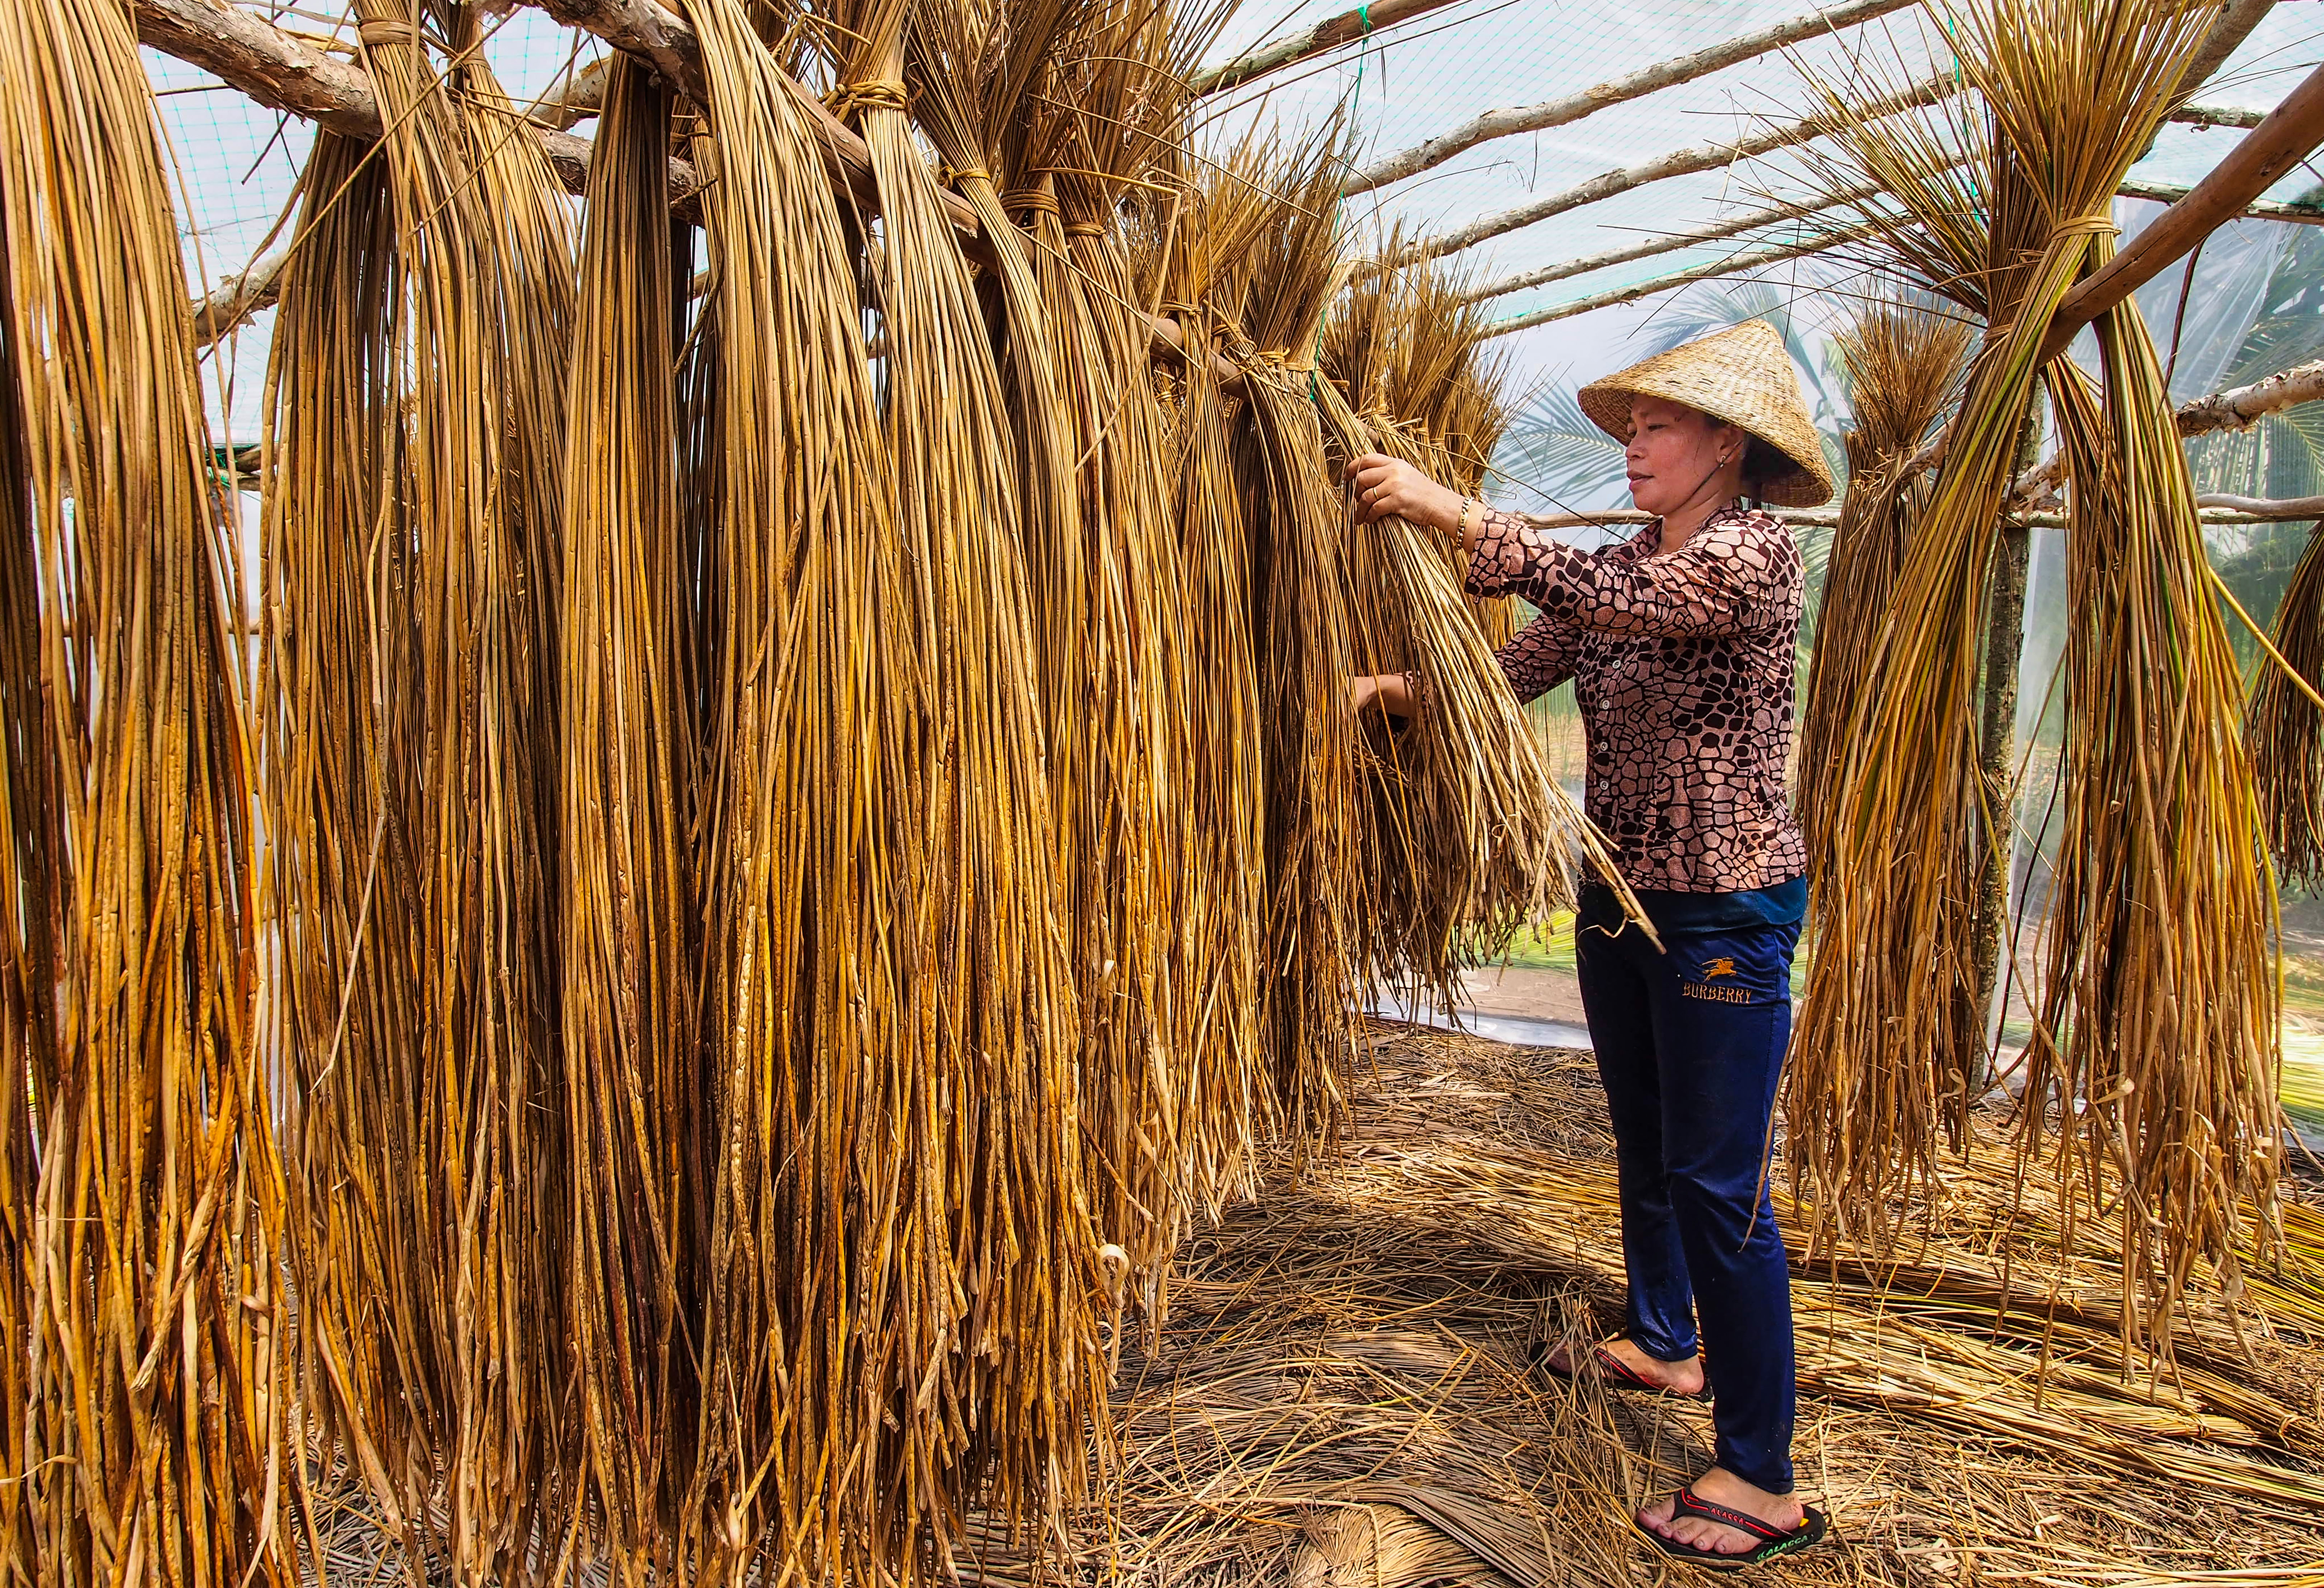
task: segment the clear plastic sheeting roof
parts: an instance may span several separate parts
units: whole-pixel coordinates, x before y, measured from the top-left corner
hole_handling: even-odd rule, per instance
[[[1322,57],[1211,97],[1207,134],[1222,146],[1259,117],[1306,128],[1351,100],[1357,115],[1351,160],[1359,167],[1452,128],[1489,109],[1550,100],[1805,14],[1803,0],[1462,0]],[[1941,35],[1914,6],[1614,106],[1558,128],[1486,142],[1424,173],[1347,200],[1343,217],[1360,247],[1372,245],[1396,220],[1426,235],[1683,147],[1728,142],[1808,114],[1801,70],[1846,82],[1855,52],[1881,57],[1886,81],[1946,65]],[[289,238],[279,227],[313,134],[305,123],[264,110],[193,68],[149,51],[146,56],[183,179],[189,267],[196,281],[214,284]],[[1655,183],[1499,236],[1446,262],[1481,281],[1702,227],[1805,192],[1793,159],[1778,155]],[[1554,384],[1569,369],[1585,375],[1634,355],[1694,317],[1670,312],[1667,294],[1513,333],[1506,342],[1521,384]],[[2267,109],[2324,53],[2324,20],[2317,5],[2289,0],[2276,6],[2198,98],[2204,104]],[[524,8],[502,21],[485,52],[512,94],[530,98],[602,52],[602,46]],[[1781,231],[1692,245],[1494,300],[1493,312],[1507,319],[1654,279],[1784,239]],[[2261,261],[2292,226],[2247,221],[2209,248],[2189,333],[2246,312],[2230,307],[2267,290]],[[240,332],[218,359],[214,415],[236,442],[256,439],[271,310]],[[2170,125],[2134,176],[2181,186],[2200,179],[2242,134]],[[1218,42],[1214,63],[1347,9],[1346,0],[1317,0],[1286,12],[1274,0],[1250,0]],[[1755,272],[1785,303],[1819,286],[1829,267],[1801,260]],[[328,38],[330,11],[257,6],[280,26]],[[2324,180],[2302,165],[2269,196],[2292,198]],[[1689,298],[1699,313],[1719,319],[1716,282]],[[1801,316],[1811,363],[1821,314]],[[2201,361],[2182,365],[2182,389]],[[2232,252],[2243,275],[2220,262]]]
[[[1359,117],[1351,162],[1360,168],[1497,108],[1548,101],[1809,13],[1802,0],[1463,0],[1320,59],[1213,97],[1222,136],[1258,115],[1308,125],[1352,95]],[[1683,82],[1555,128],[1486,142],[1422,174],[1347,200],[1347,222],[1373,244],[1395,223],[1436,235],[1687,146],[1729,143],[1811,115],[1803,71],[1838,86],[1855,80],[1864,60],[1886,88],[1950,67],[1941,32],[1917,6]],[[1820,333],[1852,286],[1827,265],[1803,259],[1511,333],[1507,342],[1520,379],[1562,387],[1730,314],[1726,300],[1796,307],[1811,371],[1822,361]],[[1446,260],[1480,282],[1711,226],[1770,205],[1809,198],[1795,159],[1781,152],[1741,164],[1655,182],[1501,235]],[[2324,55],[2324,16],[2314,4],[2278,4],[2196,98],[2202,105],[2267,110]],[[2187,332],[2225,341],[2227,320],[2255,316],[2270,275],[2262,257],[2281,254],[2294,226],[2243,221],[2207,249]],[[1495,318],[1516,318],[1787,241],[1780,228],[1683,248],[1494,299]],[[2243,133],[2171,125],[2133,179],[2186,187],[2205,175]],[[1214,54],[1219,60],[1346,9],[1343,0],[1317,0],[1286,14],[1247,5]],[[2205,391],[2197,369],[2232,363],[2232,346],[2211,359],[2187,358],[2174,385]],[[2324,182],[2303,164],[2266,196],[2290,199]],[[2181,272],[2142,298],[2167,326]],[[2158,207],[2123,201],[2117,217],[2128,229]]]

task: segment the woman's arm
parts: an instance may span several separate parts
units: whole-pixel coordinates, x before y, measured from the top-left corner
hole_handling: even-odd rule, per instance
[[[1487,512],[1481,502],[1458,494],[1407,463],[1379,454],[1366,454],[1354,458],[1348,466],[1347,475],[1360,522],[1397,516],[1461,540],[1464,554],[1473,549],[1473,540]]]
[[[1514,592],[1532,601],[1547,614],[1584,632],[1679,638],[1698,638],[1742,633],[1780,620],[1801,576],[1801,560],[1789,531],[1779,521],[1754,512],[1701,529],[1674,553],[1634,559],[1602,556],[1562,543],[1509,514],[1491,513],[1476,537],[1467,583],[1475,594]]]
[[[1358,715],[1369,708],[1377,707],[1387,716],[1401,718],[1416,716],[1421,706],[1413,675],[1401,673],[1357,677],[1351,681],[1351,702]]]
[[[1545,614],[1532,620],[1494,654],[1519,704],[1527,703],[1575,676],[1581,653],[1581,635],[1572,626]]]

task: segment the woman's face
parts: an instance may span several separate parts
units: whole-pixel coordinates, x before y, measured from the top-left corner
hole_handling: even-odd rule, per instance
[[[1625,451],[1628,479],[1637,508],[1652,514],[1667,514],[1688,503],[1726,464],[1739,462],[1745,442],[1738,429],[1711,420],[1699,411],[1674,402],[1643,395],[1632,398],[1631,408],[1632,432]]]

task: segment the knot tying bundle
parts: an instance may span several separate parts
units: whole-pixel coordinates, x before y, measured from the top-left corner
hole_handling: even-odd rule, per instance
[[[908,109],[909,100],[906,85],[902,81],[889,79],[871,79],[843,84],[825,98],[826,106],[835,117],[844,120],[852,112],[860,109],[890,109],[900,111]]]
[[[1055,216],[1062,214],[1059,204],[1053,191],[1041,188],[1022,188],[1002,194],[1003,208],[1013,213],[1021,211],[1036,215],[1045,214]]]

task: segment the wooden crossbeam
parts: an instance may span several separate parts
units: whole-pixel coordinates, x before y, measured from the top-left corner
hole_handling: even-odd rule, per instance
[[[1701,229],[1675,234],[1494,279],[1462,291],[1455,300],[1462,303],[1480,301],[1688,247],[1721,240],[1807,216],[1846,203],[1861,201],[1875,197],[1881,189],[1866,184],[1840,194],[1815,197],[1794,203],[1764,208]]]
[[[1197,97],[1231,88],[1257,78],[1295,65],[1452,4],[1454,0],[1381,0],[1377,5],[1362,6],[1331,16],[1280,42],[1247,51],[1217,67],[1198,71],[1189,81],[1189,88]]]
[[[2175,428],[2183,439],[2224,430],[2249,429],[2265,416],[2324,398],[2324,359],[2305,363],[2247,385],[2222,390],[2181,405],[2174,412]],[[2054,456],[2019,478],[2012,491],[2012,502],[2021,508],[2041,503],[2052,494],[2063,476],[2063,458]]]
[[[1461,126],[1373,162],[1350,180],[1343,191],[1351,197],[1403,180],[1440,165],[1484,142],[1567,125],[1603,109],[1765,55],[1812,37],[1826,34],[1898,11],[1918,0],[1848,0],[1843,4],[1785,20],[1763,30],[1722,42],[1672,60],[1658,62],[1570,95],[1533,105],[1490,109]]]
[[[1820,115],[1770,128],[1735,142],[1694,146],[1674,151],[1643,163],[1604,172],[1570,189],[1483,217],[1465,226],[1416,243],[1387,263],[1406,265],[1446,256],[1556,216],[1661,180],[1716,169],[1824,136],[1834,125],[1829,116]],[[1929,105],[1962,91],[1955,76],[1946,72],[1852,110],[1857,118],[1872,119]]]
[[[2207,494],[2197,497],[2200,520],[2205,524],[2231,525],[2324,521],[2324,495],[2281,500]],[[1642,526],[1655,516],[1632,508],[1590,513],[1516,514],[1533,527],[1553,531],[1589,528]],[[1841,511],[1839,507],[1803,509],[1764,508],[1770,516],[1794,527],[1838,528]],[[2065,516],[2055,510],[2040,510],[2017,516],[2015,521],[2034,527],[2063,528]]]
[[[1489,339],[1697,282],[1739,273],[1816,254],[1833,246],[1875,235],[1882,228],[1879,223],[1868,222],[1791,244],[1749,251],[1653,279],[1531,312],[1492,324],[1481,335]]]
[[[1486,282],[1462,294],[1459,302],[1480,301],[1682,248],[1720,240],[1873,197],[1878,189],[1867,186],[1836,195],[1766,209],[1713,226],[1531,270]],[[1869,235],[1875,228],[1867,226],[1824,234],[1817,240],[1689,269],[1517,319],[1493,328],[1489,334],[1499,335],[1719,276],[1812,254]],[[2324,226],[2324,205],[2257,200],[2245,208],[2245,217]],[[2116,191],[2122,196],[2171,203],[2189,196],[2190,189],[2147,182],[2125,182]]]
[[[2108,262],[2069,292],[2053,317],[2040,355],[2045,360],[2062,353],[2079,329],[2103,314],[2188,253],[2224,222],[2243,213],[2250,203],[2324,140],[2324,67],[2319,67],[2234,148],[2188,195],[2170,207]]]

